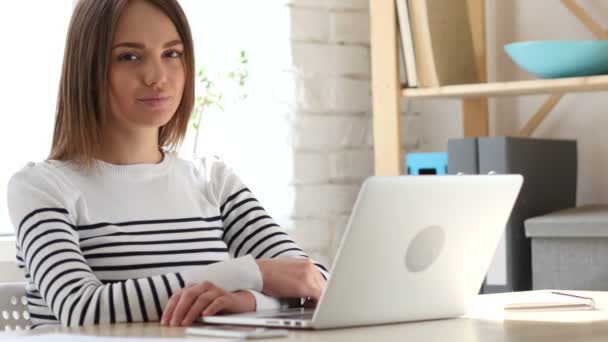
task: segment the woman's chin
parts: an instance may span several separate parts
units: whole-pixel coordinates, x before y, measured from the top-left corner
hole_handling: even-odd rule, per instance
[[[167,114],[166,112],[161,115],[148,115],[150,114],[140,116],[138,121],[136,121],[139,126],[151,128],[159,128],[167,124],[171,119],[173,115],[171,113]]]
[[[164,108],[161,110],[150,110],[139,108],[137,118],[137,122],[142,125],[160,127],[168,123],[172,118],[176,111],[176,108]]]

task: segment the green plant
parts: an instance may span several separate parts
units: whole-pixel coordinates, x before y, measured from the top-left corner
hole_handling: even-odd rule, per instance
[[[249,74],[247,69],[248,61],[246,54],[244,50],[239,50],[238,59],[237,57],[235,69],[225,73],[221,72],[211,76],[209,70],[203,66],[197,71],[196,78],[200,86],[202,86],[202,94],[196,97],[193,112],[190,119],[192,127],[195,132],[193,155],[196,159],[197,155],[198,141],[203,115],[207,111],[213,108],[224,112],[224,102],[226,99],[225,94],[236,88],[236,92],[231,94],[234,102],[242,101],[248,97],[245,91],[245,87]]]

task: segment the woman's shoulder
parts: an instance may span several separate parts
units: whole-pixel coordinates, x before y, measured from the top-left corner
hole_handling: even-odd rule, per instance
[[[202,189],[204,194],[210,203],[219,204],[219,199],[218,194],[225,186],[231,177],[232,173],[231,169],[222,158],[216,155],[206,155],[198,158],[188,159],[176,158],[177,173],[180,178],[188,179],[194,183],[198,189]]]
[[[28,162],[12,175],[11,179],[15,179],[32,181],[36,181],[48,178],[53,176],[54,174],[62,172],[65,166],[62,162],[50,160],[37,161],[39,162],[31,161]]]
[[[203,180],[208,181],[218,180],[216,178],[223,176],[227,172],[231,172],[231,168],[227,164],[220,156],[214,155],[206,155],[189,160],[180,158],[177,158],[177,164],[184,169],[188,169],[196,174],[197,177]]]
[[[26,163],[23,167],[14,173],[8,181],[9,188],[16,189],[24,187],[35,188],[42,190],[51,190],[60,192],[66,190],[65,186],[67,177],[67,173],[70,169],[70,166],[68,162],[49,160],[45,160],[37,162],[31,161]]]
[[[69,182],[69,176],[61,173],[65,170],[64,165],[45,161],[39,162],[29,162],[19,170],[13,174],[8,183],[7,190],[7,202],[9,215],[15,229],[20,226],[25,217],[33,213],[44,211],[51,208],[53,212],[58,209],[66,211],[69,213],[75,213],[74,207],[80,192]]]

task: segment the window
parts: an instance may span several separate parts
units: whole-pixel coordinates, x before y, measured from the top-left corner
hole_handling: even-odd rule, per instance
[[[239,49],[244,49],[249,59],[248,70],[247,100],[235,105],[227,105],[224,112],[210,112],[204,117],[199,142],[201,154],[219,155],[234,168],[272,216],[283,225],[289,218],[293,201],[288,187],[292,174],[291,152],[289,144],[289,107],[284,103],[292,94],[292,89],[283,85],[285,71],[291,68],[290,24],[289,11],[284,1],[218,0],[180,0],[192,28],[196,53],[197,67],[204,66],[215,70],[230,69]],[[191,156],[191,140],[185,142],[181,154],[185,157]],[[186,137],[192,139],[193,133]]]
[[[224,112],[209,112],[205,114],[199,140],[199,155],[208,154],[220,155],[233,166],[266,207],[280,222],[290,211],[287,187],[289,180],[288,122],[285,109],[275,97],[276,81],[289,62],[288,13],[284,3],[272,1],[224,0],[181,0],[182,5],[191,25],[195,42],[197,70],[202,64],[212,70],[225,70],[231,68],[240,48],[244,49],[249,59],[248,69],[249,75],[246,101],[236,104],[227,104]],[[65,37],[73,5],[73,0],[20,0],[0,4],[0,40],[3,44],[0,62],[2,113],[4,125],[0,126],[0,143],[6,151],[0,170],[0,234],[12,234],[13,230],[8,217],[6,199],[6,185],[11,176],[29,161],[42,161],[47,155],[51,144],[55,106],[62,61]],[[193,134],[191,130],[179,154],[185,158],[192,158]]]
[[[54,114],[62,61],[65,37],[73,5],[71,0],[50,1],[38,0],[21,0],[0,3],[0,39],[2,46],[0,56],[0,73],[1,77],[0,88],[2,125],[0,125],[0,145],[5,147],[0,172],[0,234],[13,234],[13,229],[8,216],[6,198],[6,185],[12,174],[19,170],[30,160],[42,161],[48,154],[52,136]]]

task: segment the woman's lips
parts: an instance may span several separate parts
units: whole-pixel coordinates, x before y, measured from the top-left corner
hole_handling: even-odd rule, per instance
[[[170,97],[166,96],[160,96],[158,97],[152,97],[138,98],[137,100],[142,103],[152,108],[159,108],[165,105],[169,101]]]

